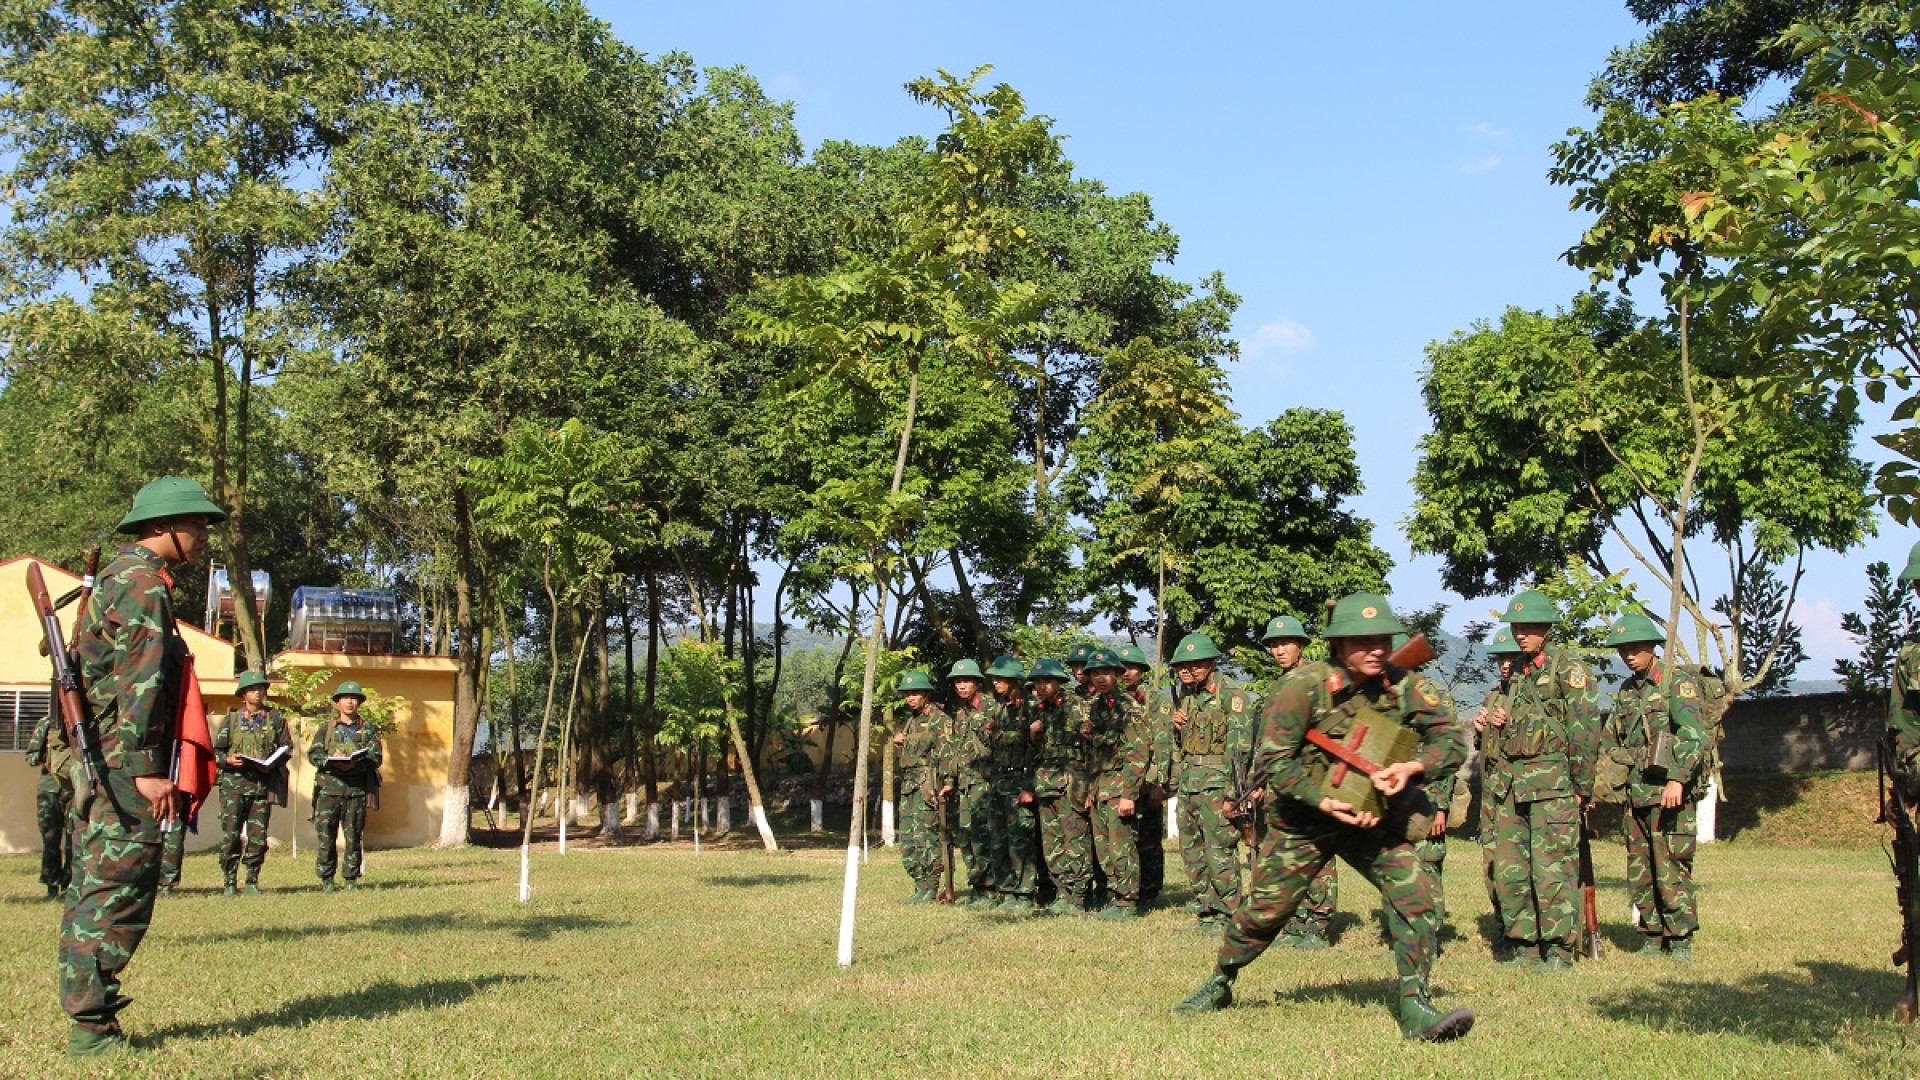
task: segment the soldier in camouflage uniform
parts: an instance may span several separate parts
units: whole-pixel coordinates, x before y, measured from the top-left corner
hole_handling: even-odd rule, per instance
[[[168,476],[144,486],[117,529],[135,537],[102,571],[88,605],[78,616],[72,644],[94,727],[96,789],[85,788],[79,764],[74,765],[73,866],[60,933],[59,972],[61,1005],[72,1021],[67,1054],[78,1057],[115,1052],[127,1046],[117,1016],[130,1000],[120,993],[120,976],[149,927],[158,885],[161,835],[177,805],[174,786],[168,778],[169,752],[189,656],[175,623],[171,601],[172,569],[192,565],[206,548],[208,526],[226,518],[195,481]]]
[[[63,725],[56,713],[50,712],[37,722],[26,753],[26,764],[42,770],[36,793],[36,820],[42,844],[40,880],[46,890],[46,900],[57,900],[70,881],[72,852],[68,824],[73,803],[72,754]]]
[[[1160,735],[1147,679],[1153,668],[1143,649],[1135,645],[1124,645],[1115,651],[1126,667],[1121,676],[1121,692],[1146,709],[1149,726],[1146,780],[1138,813],[1138,838],[1141,873],[1140,903],[1143,909],[1150,907],[1163,889],[1165,868],[1166,797],[1171,786],[1173,740]]]
[[[1657,956],[1665,949],[1674,961],[1692,961],[1692,937],[1698,926],[1692,872],[1696,843],[1695,808],[1708,739],[1701,715],[1701,691],[1685,671],[1663,672],[1654,647],[1667,636],[1644,614],[1629,614],[1617,619],[1606,644],[1615,647],[1631,674],[1615,695],[1607,729],[1609,748],[1601,768],[1613,773],[1626,799],[1625,822],[1629,885],[1645,939],[1640,953]]]
[[[940,845],[939,796],[943,732],[949,721],[945,710],[931,700],[937,689],[925,671],[908,671],[901,675],[896,688],[903,696],[907,712],[900,731],[893,736],[900,793],[902,865],[915,885],[909,903],[931,903],[938,895],[946,856]]]
[[[1076,698],[1085,699],[1090,693],[1088,675],[1086,671],[1086,662],[1094,651],[1094,647],[1083,644],[1074,647],[1068,654],[1065,665],[1073,681],[1072,693]]]
[[[337,712],[312,736],[307,757],[316,770],[313,819],[319,839],[315,870],[325,892],[332,892],[338,859],[336,841],[346,849],[341,875],[348,890],[355,889],[362,870],[364,831],[370,793],[379,786],[379,769],[383,760],[383,745],[372,725],[357,716],[365,695],[357,681],[342,682],[331,697]]]
[[[1234,978],[1275,940],[1322,865],[1338,855],[1380,888],[1399,982],[1399,1020],[1405,1038],[1437,1042],[1465,1035],[1474,1021],[1464,1008],[1442,1015],[1430,1004],[1428,979],[1436,937],[1433,905],[1409,838],[1420,826],[1420,779],[1456,770],[1464,760],[1464,745],[1445,715],[1442,692],[1427,678],[1389,665],[1390,635],[1406,630],[1379,594],[1356,593],[1339,601],[1325,630],[1336,664],[1312,662],[1281,683],[1264,710],[1253,768],[1264,780],[1264,828],[1248,896],[1225,933],[1213,973],[1174,1012],[1205,1012],[1231,1005]],[[1385,821],[1323,794],[1323,782],[1336,760],[1306,738],[1311,729],[1337,741],[1365,718],[1384,714],[1419,735],[1418,751],[1410,761],[1383,765],[1372,777],[1373,787],[1391,800]]]
[[[1338,906],[1338,886],[1337,861],[1330,859],[1314,878],[1305,897],[1276,944],[1304,952],[1328,948],[1330,924]],[[1310,639],[1301,621],[1290,616],[1277,616],[1270,621],[1262,635],[1262,642],[1281,671],[1282,679],[1299,667]],[[1249,738],[1249,746],[1258,738],[1258,717],[1255,716]],[[1276,680],[1272,691],[1277,691],[1280,680]]]
[[[1458,777],[1457,770],[1427,779],[1425,789],[1435,808],[1434,819],[1427,836],[1415,844],[1415,854],[1431,890],[1436,914],[1436,931],[1445,927],[1447,920],[1444,886],[1444,864],[1447,851],[1446,836],[1450,809],[1455,795]],[[1442,694],[1448,724],[1459,730],[1457,707],[1450,695]],[[1409,635],[1402,633],[1394,636],[1391,647],[1397,652],[1408,641]]]
[[[1510,682],[1506,707],[1488,714],[1488,724],[1499,730],[1500,750],[1509,767],[1489,777],[1488,793],[1496,805],[1495,875],[1505,927],[1507,963],[1556,973],[1570,969],[1578,947],[1578,843],[1584,805],[1591,799],[1598,725],[1598,683],[1580,661],[1547,648],[1549,631],[1561,618],[1546,595],[1530,589],[1517,595],[1503,615],[1521,652],[1519,667]]]
[[[1056,913],[1082,913],[1087,910],[1093,889],[1093,842],[1086,800],[1091,790],[1088,773],[1089,747],[1081,729],[1080,707],[1066,698],[1065,686],[1070,676],[1056,660],[1042,659],[1035,663],[1032,675],[1032,697],[1023,716],[1036,743],[1034,755],[1034,783],[1042,851],[1047,870],[1059,890],[1052,909]]]
[[[1236,762],[1243,769],[1250,760],[1253,713],[1250,696],[1215,669],[1221,653],[1207,635],[1195,632],[1184,637],[1174,649],[1172,665],[1177,681],[1174,691],[1155,697],[1155,709],[1163,716],[1159,728],[1171,727],[1175,733],[1174,781],[1179,798],[1178,819],[1182,859],[1199,909],[1196,913],[1202,931],[1218,932],[1237,907],[1240,899],[1241,833],[1228,819],[1229,804],[1236,790]]]
[[[998,905],[998,868],[1004,860],[1005,837],[995,829],[991,809],[994,762],[987,738],[988,725],[1002,713],[998,702],[981,691],[984,677],[976,661],[962,660],[953,665],[947,678],[957,700],[952,716],[948,745],[951,788],[957,793],[959,836],[966,862],[970,895],[964,906],[991,907]]]
[[[995,687],[999,712],[985,724],[983,731],[992,763],[988,808],[995,860],[994,874],[1001,911],[1013,914],[1032,914],[1040,872],[1033,769],[1035,745],[1019,689],[1024,672],[1018,661],[1010,657],[999,657],[987,671]]]
[[[265,769],[256,764],[283,749],[291,754],[292,738],[282,711],[265,707],[270,682],[261,671],[247,671],[235,683],[243,704],[227,713],[214,737],[214,749],[219,760],[222,842],[220,858],[226,896],[235,896],[238,869],[245,865],[247,895],[261,895],[258,880],[266,855],[271,808],[276,797],[285,798],[287,757]]]
[[[1483,876],[1491,908],[1503,935],[1507,924],[1502,912],[1495,871],[1496,833],[1498,801],[1487,793],[1496,789],[1511,790],[1509,764],[1500,750],[1503,728],[1490,724],[1489,717],[1506,715],[1510,679],[1517,668],[1520,650],[1508,628],[1501,627],[1486,650],[1498,668],[1498,682],[1486,695],[1472,722],[1478,745],[1474,833],[1483,853]],[[1507,959],[1503,943],[1497,958]]]
[[[1087,809],[1091,816],[1095,853],[1113,900],[1097,917],[1114,920],[1128,920],[1138,917],[1140,878],[1137,832],[1139,803],[1148,753],[1146,717],[1143,707],[1119,690],[1119,676],[1125,666],[1113,649],[1094,649],[1086,662],[1089,691],[1081,729],[1089,744],[1091,792]]]

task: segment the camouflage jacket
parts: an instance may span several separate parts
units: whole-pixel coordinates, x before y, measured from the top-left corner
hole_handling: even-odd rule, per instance
[[[278,708],[255,713],[243,708],[229,710],[213,737],[213,744],[220,772],[245,778],[262,779],[266,774],[253,765],[230,766],[226,759],[231,753],[257,759],[265,758],[279,748],[292,746],[291,734],[284,716]],[[285,767],[286,759],[280,765],[275,768]]]
[[[1447,725],[1455,734],[1460,743],[1463,755],[1462,762],[1440,773],[1423,775],[1422,779],[1426,790],[1436,809],[1444,813],[1450,811],[1457,787],[1460,769],[1464,764],[1464,755],[1469,743],[1469,727],[1460,720],[1457,706],[1451,696],[1428,678],[1429,683],[1441,699]]]
[[[1216,671],[1202,687],[1190,692],[1181,684],[1177,703],[1172,690],[1156,695],[1153,704],[1153,728],[1157,736],[1172,743],[1170,782],[1183,795],[1206,793],[1223,796],[1234,787],[1234,760],[1250,758],[1256,712],[1250,694]],[[1186,723],[1177,729],[1172,721],[1176,711],[1185,712]]]
[[[1626,792],[1629,804],[1635,807],[1658,806],[1666,783],[1675,779],[1691,790],[1697,783],[1705,755],[1707,737],[1701,711],[1701,692],[1695,680],[1682,670],[1673,671],[1670,694],[1659,687],[1660,672],[1657,664],[1645,675],[1631,675],[1615,694],[1606,729],[1611,748],[1626,752],[1629,766]],[[1655,739],[1661,732],[1673,733],[1672,768],[1664,771],[1653,765]]]
[[[1920,641],[1903,645],[1893,665],[1887,726],[1893,739],[1896,766],[1903,774],[1902,778],[1910,788],[1920,788],[1920,712],[1915,712],[1920,703]]]
[[[1091,749],[1081,732],[1084,704],[1063,692],[1061,699],[1050,704],[1030,699],[1023,710],[1023,718],[1029,727],[1037,720],[1043,724],[1034,746],[1035,794],[1041,797],[1077,795],[1083,802]]]
[[[1260,737],[1253,751],[1253,776],[1272,792],[1316,808],[1322,797],[1322,779],[1335,762],[1331,755],[1307,741],[1308,730],[1317,730],[1337,739],[1347,734],[1359,710],[1370,707],[1419,734],[1419,747],[1414,759],[1423,765],[1422,781],[1428,784],[1456,773],[1465,760],[1465,745],[1446,706],[1444,694],[1431,680],[1415,672],[1391,668],[1388,674],[1356,684],[1349,673],[1320,660],[1303,663],[1278,684],[1261,717]],[[1286,812],[1281,800],[1269,799],[1264,803],[1276,813]]]
[[[987,734],[990,722],[998,719],[1002,712],[1000,704],[988,693],[980,692],[970,701],[960,701],[952,713],[947,750],[948,760],[946,774],[967,784],[986,782],[996,770]]]
[[[337,716],[327,720],[315,734],[309,745],[307,757],[316,770],[315,793],[334,795],[363,795],[379,785],[378,771],[383,761],[383,746],[378,734],[367,721],[359,720],[350,725],[339,724]],[[350,764],[327,764],[330,757],[349,755],[364,748],[370,748],[366,757]]]
[[[1145,710],[1147,727],[1147,755],[1144,782],[1165,790],[1171,787],[1177,753],[1173,730],[1170,723],[1170,710],[1163,712],[1159,706],[1159,698],[1164,694],[1164,690],[1155,690],[1143,683],[1137,690],[1124,691]]]
[[[1035,741],[1029,729],[1030,720],[1026,718],[1027,708],[1018,698],[1011,701],[997,701],[998,712],[983,725],[983,736],[993,768],[993,776],[997,784],[1031,790],[1035,755]]]
[[[1148,752],[1148,734],[1145,709],[1130,695],[1116,694],[1112,696],[1092,696],[1084,708],[1082,724],[1090,724],[1092,733],[1089,739],[1089,771],[1093,785],[1093,795],[1098,801],[1138,800],[1145,780]]]
[[[100,758],[108,770],[136,777],[168,774],[172,728],[182,689],[188,653],[174,622],[170,593],[173,582],[162,558],[136,545],[126,545],[101,573],[87,608],[79,617],[72,646],[84,681]]]
[[[51,793],[58,792],[72,785],[71,772],[73,759],[65,728],[57,713],[48,713],[36,723],[25,757],[27,765],[41,769],[39,791]],[[56,700],[52,707],[59,708]]]
[[[1489,792],[1497,800],[1511,793],[1515,801],[1523,803],[1565,796],[1591,797],[1600,731],[1597,681],[1581,661],[1545,649],[1526,666],[1513,674],[1507,689],[1509,719],[1497,736],[1507,767],[1502,774],[1493,774]]]
[[[945,751],[944,740],[949,718],[941,706],[930,702],[922,713],[905,710],[902,732],[904,739],[896,751],[896,765],[903,791],[911,788],[919,791],[931,801],[937,794],[937,780],[943,775],[942,764]]]

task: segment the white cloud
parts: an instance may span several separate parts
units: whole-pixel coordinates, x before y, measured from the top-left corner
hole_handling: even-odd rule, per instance
[[[1487,139],[1503,139],[1508,136],[1509,132],[1490,121],[1481,121],[1468,128],[1469,132],[1476,136]]]
[[[1455,170],[1465,176],[1476,176],[1488,173],[1500,167],[1502,160],[1497,156],[1487,156],[1476,159],[1461,159],[1455,162]]]
[[[1803,647],[1810,657],[1810,662],[1802,665],[1797,677],[1816,679],[1827,678],[1833,659],[1858,656],[1859,645],[1852,636],[1841,629],[1839,611],[1830,599],[1823,597],[1811,600],[1803,596],[1795,599],[1792,616],[1801,629]]]
[[[1315,344],[1315,336],[1306,326],[1287,318],[1282,318],[1262,324],[1242,345],[1242,357],[1249,361],[1273,360],[1311,350]]]

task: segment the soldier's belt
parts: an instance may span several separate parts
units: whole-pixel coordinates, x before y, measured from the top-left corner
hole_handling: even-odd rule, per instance
[[[1231,767],[1230,755],[1214,753],[1183,753],[1181,759],[1183,763],[1222,768]]]

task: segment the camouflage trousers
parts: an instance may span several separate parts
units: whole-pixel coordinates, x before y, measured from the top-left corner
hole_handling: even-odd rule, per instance
[[[1284,929],[1285,934],[1302,934],[1312,931],[1325,938],[1329,932],[1330,924],[1338,906],[1338,884],[1337,863],[1330,859],[1313,877],[1306,892],[1295,913]]]
[[[40,883],[47,886],[64,889],[70,881],[72,865],[68,830],[73,798],[72,789],[53,777],[45,777],[36,794],[36,820],[42,844]]]
[[[1257,860],[1246,897],[1224,935],[1215,966],[1230,977],[1259,957],[1282,931],[1305,896],[1314,878],[1336,857],[1345,861],[1380,891],[1402,998],[1425,995],[1435,948],[1436,923],[1429,888],[1410,844],[1382,829],[1363,830],[1339,824],[1313,808],[1288,799],[1292,806],[1271,812],[1261,836]]]
[[[222,838],[220,861],[225,883],[230,886],[235,883],[238,869],[242,864],[246,867],[248,882],[256,882],[266,857],[271,806],[267,782],[232,772],[222,772],[218,781]]]
[[[1231,916],[1241,901],[1240,851],[1241,835],[1228,821],[1220,806],[1227,796],[1224,790],[1181,790],[1178,806],[1179,841],[1184,867],[1202,916]]]
[[[965,856],[968,887],[977,892],[992,892],[997,886],[996,868],[994,864],[995,846],[990,805],[992,790],[990,782],[980,776],[963,776],[956,790],[958,833],[959,845]]]
[[[999,893],[1031,899],[1036,892],[1039,872],[1039,854],[1034,801],[1020,804],[1019,797],[1024,791],[1031,796],[1030,774],[1009,774],[994,780],[988,805],[995,885]]]
[[[1161,893],[1164,882],[1166,857],[1164,848],[1166,811],[1165,797],[1156,785],[1143,790],[1139,808],[1138,844],[1141,873],[1140,901],[1144,905],[1151,903]]]
[[[1578,904],[1578,845],[1580,814],[1577,800],[1570,795],[1517,803],[1510,794],[1497,809],[1494,833],[1494,878],[1499,910],[1508,940],[1573,950],[1577,946]]]
[[[918,889],[938,889],[943,872],[944,859],[940,844],[940,826],[937,804],[927,788],[934,782],[925,769],[913,769],[902,772],[900,799],[900,838],[903,868]]]
[[[1123,816],[1118,813],[1114,801],[1096,798],[1091,809],[1094,854],[1115,903],[1119,907],[1137,907],[1139,898],[1140,874],[1137,833],[1138,814]]]
[[[73,818],[73,874],[61,925],[58,961],[61,1005],[76,1027],[101,1034],[118,1030],[116,1015],[131,1001],[120,993],[120,976],[149,928],[156,898],[160,864],[160,848],[153,820],[131,777],[116,769],[101,773],[102,791],[93,794],[77,787]]]
[[[1085,906],[1093,886],[1093,844],[1090,817],[1067,792],[1067,781],[1062,778],[1055,794],[1041,795],[1036,799],[1042,852],[1046,868],[1060,892]]]
[[[349,882],[361,877],[363,854],[363,838],[368,802],[366,794],[341,795],[321,792],[314,795],[314,822],[318,836],[316,874],[323,882],[334,879],[337,862],[336,831],[339,835],[338,844],[345,848],[342,876]]]
[[[180,882],[188,829],[184,817],[185,800],[181,799],[173,822],[162,835],[161,846],[161,866],[159,884],[164,887],[174,887]]]
[[[1697,841],[1694,803],[1687,801],[1681,807],[1668,811],[1656,806],[1630,808],[1624,816],[1628,883],[1643,934],[1687,939],[1699,928],[1692,871]]]
[[[1424,840],[1414,845],[1416,859],[1426,877],[1436,913],[1436,930],[1447,922],[1447,911],[1444,886],[1444,866],[1447,853],[1447,844],[1444,834],[1441,838]]]
[[[1496,882],[1495,850],[1497,805],[1482,797],[1479,801],[1480,811],[1476,820],[1474,834],[1482,855],[1483,882],[1486,888],[1491,910],[1502,933],[1507,925],[1500,902],[1500,891]]]

